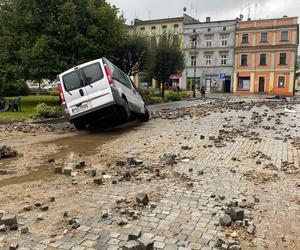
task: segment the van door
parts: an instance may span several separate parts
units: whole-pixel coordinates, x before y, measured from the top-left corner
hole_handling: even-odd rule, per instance
[[[81,113],[91,108],[89,102],[87,93],[86,88],[83,81],[80,69],[81,68],[77,67],[73,69],[68,71],[60,76],[63,90],[64,90],[64,95],[66,103],[70,116],[73,116]]]
[[[110,85],[106,77],[104,77],[104,67],[100,59],[86,64],[81,65],[81,66],[80,70],[83,77],[87,95],[88,95],[89,101],[90,104],[92,108],[96,108],[109,103],[113,101],[113,97]]]
[[[138,109],[138,112],[144,113],[144,102],[138,91],[130,77],[128,76],[129,81],[132,87],[132,98],[134,102]]]

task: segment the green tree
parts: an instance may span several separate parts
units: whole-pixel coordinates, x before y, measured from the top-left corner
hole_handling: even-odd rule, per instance
[[[149,45],[147,39],[147,38],[140,36],[136,34],[132,36],[127,36],[126,38],[119,48],[116,52],[116,59],[115,61],[116,65],[129,75],[134,75],[145,69],[145,64],[148,54],[149,49]]]
[[[156,79],[161,87],[161,91],[162,97],[164,100],[165,84],[171,75],[181,73],[185,67],[185,63],[184,54],[177,43],[172,43],[174,42],[166,37],[162,37],[158,44],[152,49],[151,56],[148,60],[147,66],[148,72],[152,75],[154,79]]]
[[[103,56],[112,58],[116,49],[120,46],[125,36],[124,19],[116,7],[111,5],[104,0],[2,0],[0,7],[0,78],[3,78],[5,82],[9,82],[17,80],[35,80],[39,82],[43,79],[55,79],[56,75],[67,69],[83,62],[99,58]]]

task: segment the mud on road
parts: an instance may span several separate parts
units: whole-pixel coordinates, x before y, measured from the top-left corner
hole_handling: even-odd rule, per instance
[[[0,249],[16,245],[29,249],[123,249],[130,249],[128,240],[132,239],[141,247],[146,241],[156,249],[265,249],[299,249],[300,181],[299,159],[300,113],[286,113],[284,109],[296,107],[297,102],[250,100],[245,101],[225,100],[198,106],[173,110],[155,111],[154,118],[147,123],[134,122],[109,131],[77,132],[67,124],[55,125],[26,125],[27,130],[2,128],[0,135],[0,144],[7,145],[19,152],[16,158],[0,159],[0,209],[12,215],[16,215],[17,225],[8,225],[0,230]],[[140,193],[146,194],[150,200],[144,204],[137,201],[136,196]],[[240,218],[234,218],[233,213],[239,214]]]

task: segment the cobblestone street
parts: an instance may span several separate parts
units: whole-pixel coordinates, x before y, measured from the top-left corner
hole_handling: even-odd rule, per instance
[[[157,112],[155,118],[144,124],[133,124],[128,127],[107,133],[95,132],[84,134],[56,135],[49,142],[46,138],[39,141],[35,141],[28,146],[24,141],[33,135],[21,135],[16,138],[12,137],[10,144],[24,155],[28,151],[34,162],[50,167],[51,171],[47,180],[37,179],[30,182],[17,182],[0,185],[1,198],[0,199],[1,209],[17,215],[19,229],[0,230],[0,248],[21,249],[72,249],[76,250],[107,249],[254,249],[300,249],[300,135],[300,112],[286,112],[285,108],[294,108],[299,104],[282,101],[251,100],[250,98],[245,101],[220,101],[183,109],[184,115]],[[85,169],[78,167],[76,171],[68,176],[61,174],[53,174],[54,167],[61,166],[66,167],[71,160],[85,160]],[[8,163],[17,169],[22,167],[22,157]],[[98,174],[94,177],[88,172],[93,168]],[[52,165],[43,163],[54,157]],[[76,147],[76,139],[85,142]],[[25,225],[30,232],[20,232]],[[3,136],[2,143],[8,143],[8,139]],[[10,176],[0,178],[0,183]],[[40,151],[39,155],[33,155],[35,151]],[[234,220],[232,214],[236,212]]]

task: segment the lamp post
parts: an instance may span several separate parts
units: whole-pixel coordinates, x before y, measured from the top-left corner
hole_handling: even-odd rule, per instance
[[[197,35],[195,30],[193,30],[193,35],[192,35],[194,50],[195,61],[194,62],[194,74],[192,88],[193,94],[193,98],[197,97],[196,96],[196,72],[197,56]]]

